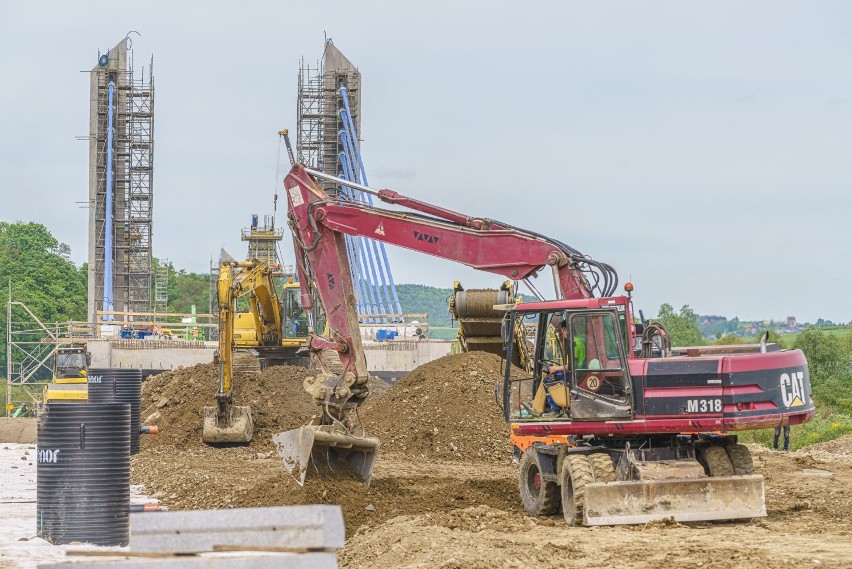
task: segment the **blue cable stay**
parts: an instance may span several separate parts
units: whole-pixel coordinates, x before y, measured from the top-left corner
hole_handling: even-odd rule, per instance
[[[378,289],[379,297],[379,302],[382,306],[382,314],[387,314],[384,309],[381,293],[384,293],[384,298],[387,302],[388,313],[393,309],[393,303],[391,300],[385,276],[384,265],[380,262],[377,264],[375,260],[383,258],[379,250],[378,245],[374,239],[368,239],[368,245],[372,249],[370,257],[371,273],[371,280]],[[351,156],[354,146],[349,132],[341,131],[340,136],[344,151]],[[356,198],[357,202],[367,205],[368,203],[364,198],[366,194],[358,190]],[[349,172],[353,176],[347,179],[361,183],[357,172]],[[341,118],[350,119],[345,111],[340,111]]]
[[[347,250],[350,273],[357,291],[356,307],[359,314],[364,314],[373,313],[369,304],[365,304],[364,300],[368,296],[364,288],[364,284],[360,278],[356,278],[356,275],[360,275],[360,269],[357,267],[360,262],[360,255],[358,254],[356,245],[351,237],[347,235],[345,236],[345,245]],[[344,195],[351,199],[351,192],[348,187],[343,189]],[[341,153],[340,157],[342,162],[343,156]]]
[[[369,315],[382,313],[377,300],[377,295],[370,277],[371,273],[367,259],[369,252],[362,238],[358,236],[347,236],[346,239],[354,253],[355,262],[351,264],[350,269],[352,274],[353,284],[359,291],[361,297],[356,302],[362,306],[361,314]],[[343,177],[348,180],[346,176],[351,174],[351,168],[345,153],[340,153],[339,158],[344,175]],[[347,186],[342,188],[345,196],[352,201],[356,200],[353,189]],[[378,319],[369,318],[370,323],[376,322]]]
[[[113,284],[113,191],[114,117],[114,106],[115,84],[111,80],[108,85],[107,131],[106,154],[105,222],[104,233],[104,255],[103,298],[102,311],[114,311]],[[103,320],[113,320],[113,315],[103,315]]]
[[[367,239],[360,236],[352,236],[358,244],[361,254],[360,258],[361,262],[360,273],[352,278],[358,278],[363,282],[373,307],[373,314],[386,314],[385,308],[378,281],[374,253],[371,249]],[[341,171],[341,177],[347,180],[358,181],[357,171],[353,170],[351,156],[351,147],[348,143],[346,135],[342,130],[339,136],[343,150],[340,154]],[[364,203],[360,192],[346,186],[346,196],[355,203]],[[381,317],[373,320],[377,323],[384,322],[385,318]]]
[[[345,130],[347,131],[354,157],[357,158],[357,162],[360,172],[360,182],[364,185],[369,185],[366,174],[365,168],[359,147],[357,133],[352,122],[347,93],[345,87],[341,84],[340,90],[344,107],[342,114]],[[384,272],[386,272],[388,278],[389,286],[385,285],[389,289],[398,313],[402,312],[395,284],[388,260],[384,243],[370,240],[374,247],[378,246],[382,261],[380,268],[383,266],[384,270],[382,274],[384,285]],[[362,200],[366,199],[366,203],[371,206],[373,205],[373,200],[371,195],[359,191]],[[389,297],[388,302],[389,306],[392,304]]]
[[[387,314],[392,308],[392,303],[387,290],[383,268],[381,263],[376,264],[376,258],[379,258],[379,253],[375,239],[358,238],[363,241],[368,249],[369,274],[371,284],[376,290],[379,302],[380,314]],[[346,133],[341,133],[341,139],[343,144],[344,152],[351,156],[351,152],[352,146],[348,140]],[[357,172],[352,170],[352,162],[346,159],[347,170],[348,180],[352,180],[357,181]],[[364,203],[364,193],[359,191],[355,197],[357,203]],[[387,302],[387,311],[385,308],[385,299]],[[382,297],[382,291],[384,294],[384,300]]]
[[[361,249],[366,251],[366,272],[356,277],[353,273],[353,279],[366,276],[373,298],[378,298],[383,314],[385,301],[389,310],[395,308],[396,312],[401,315],[402,311],[386,251],[385,244],[368,238],[357,238],[370,243]],[[340,114],[343,130],[339,133],[343,150],[341,164],[345,164],[343,178],[366,186],[369,185],[363,160],[360,151],[357,134],[352,120],[346,87],[341,83],[339,89],[343,104]],[[347,196],[357,202],[373,206],[372,196],[353,188],[348,188]]]

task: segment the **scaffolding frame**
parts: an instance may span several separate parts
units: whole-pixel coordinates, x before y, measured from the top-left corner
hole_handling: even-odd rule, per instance
[[[321,130],[322,126],[323,96],[322,65],[319,61],[314,68],[305,64],[305,58],[301,58],[298,79],[297,118],[297,152],[298,162],[313,168],[319,169],[321,161],[322,137]]]
[[[53,361],[58,348],[82,343],[94,336],[94,325],[87,322],[43,323],[27,305],[22,302],[12,301],[11,294],[7,304],[7,325],[6,398],[5,415],[9,417],[23,405],[33,405],[42,401],[44,389],[53,378]]]
[[[341,122],[340,111],[344,106],[339,90],[341,84],[347,88],[352,121],[360,134],[360,111],[361,75],[357,68],[336,47],[331,41],[327,39],[322,60],[313,67],[305,63],[304,57],[300,61],[297,101],[297,158],[300,163],[336,177],[344,173],[339,158],[342,148],[339,134],[345,125]],[[334,198],[339,192],[339,188],[332,183],[322,180],[321,184],[326,192]]]
[[[153,310],[155,318],[157,314],[165,314],[168,310],[168,294],[169,272],[169,263],[167,259],[160,259],[156,269],[154,284],[154,299]]]
[[[278,249],[278,245],[283,239],[283,229],[275,228],[273,217],[265,214],[263,225],[253,223],[251,227],[242,229],[241,234],[241,240],[248,243],[247,259],[256,259],[264,262],[275,271],[280,270],[281,262],[277,253]]]
[[[95,311],[103,308],[104,284],[106,209],[108,85],[115,83],[113,155],[114,185],[112,195],[114,285],[112,293],[113,309],[136,312],[150,311],[153,303],[152,215],[153,211],[154,107],[153,56],[146,73],[144,65],[139,75],[135,74],[132,51],[128,58],[128,40],[124,39],[106,54],[106,65],[99,64],[91,70],[90,93],[90,193],[89,295],[88,318],[93,322]]]

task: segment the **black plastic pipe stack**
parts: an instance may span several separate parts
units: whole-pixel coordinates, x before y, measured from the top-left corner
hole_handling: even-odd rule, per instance
[[[140,426],[142,373],[140,369],[116,368],[94,368],[88,370],[88,402],[93,403],[108,403],[112,402],[127,403],[131,405],[130,430],[130,455],[138,454],[140,450],[139,433]]]
[[[38,416],[37,474],[37,535],[56,545],[76,541],[106,546],[124,546],[129,542],[130,422],[130,405],[125,403],[94,404],[90,403],[51,403],[41,407]]]

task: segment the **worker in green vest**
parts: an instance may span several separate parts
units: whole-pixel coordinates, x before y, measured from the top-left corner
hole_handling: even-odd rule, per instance
[[[584,368],[586,357],[586,344],[583,338],[579,336],[575,333],[573,340],[573,351],[575,364],[575,368]],[[567,336],[567,321],[563,320],[560,324],[560,336],[565,347],[564,351],[567,355]],[[568,362],[563,365],[553,365],[548,368],[548,374],[554,375],[558,372],[565,372],[568,368]]]

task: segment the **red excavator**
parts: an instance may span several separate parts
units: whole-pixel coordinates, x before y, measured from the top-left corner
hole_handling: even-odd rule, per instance
[[[539,301],[497,304],[492,308],[503,317],[504,362],[527,362],[525,371],[506,363],[504,381],[496,389],[519,461],[519,489],[524,508],[531,515],[552,515],[561,511],[570,525],[602,525],[639,523],[666,518],[684,521],[748,518],[766,516],[763,477],[755,474],[748,448],[736,441],[735,431],[804,423],[814,415],[807,363],[801,350],[782,350],[764,340],[754,345],[671,348],[664,326],[634,318],[630,282],[625,287],[628,296],[614,296],[618,281],[614,270],[555,239],[486,218],[465,215],[384,189],[378,191],[295,164],[284,181],[305,310],[311,310],[314,288],[328,317],[330,337],[311,335],[307,343],[318,372],[303,383],[321,410],[313,424],[273,437],[288,470],[302,483],[312,459],[350,468],[368,484],[380,442],[355,421],[356,408],[368,397],[368,378],[344,236],[365,237],[450,260],[528,284]],[[332,198],[321,187],[318,180],[363,191],[401,209],[385,210],[343,197]],[[550,268],[558,300],[545,300],[529,279]],[[330,372],[321,351],[336,350],[344,371],[340,374]],[[405,422],[405,410],[395,410]]]

